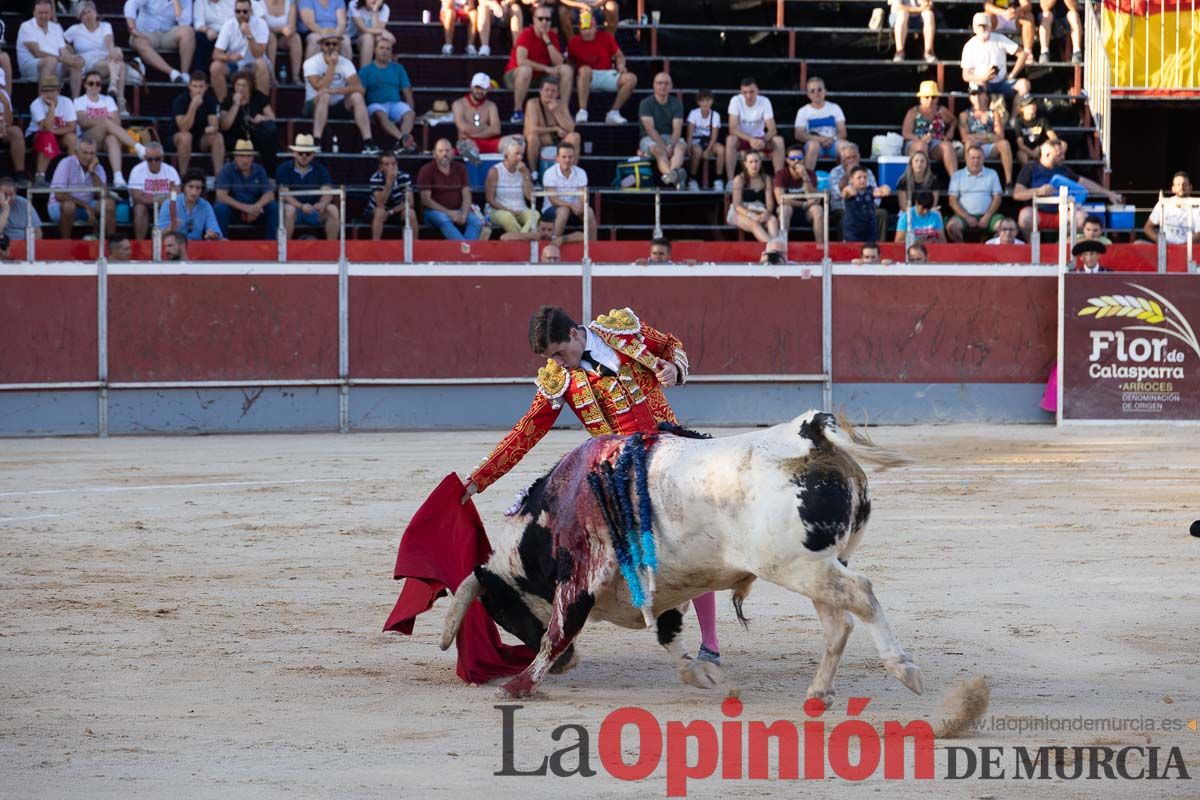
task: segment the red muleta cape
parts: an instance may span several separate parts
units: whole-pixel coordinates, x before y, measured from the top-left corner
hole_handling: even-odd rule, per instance
[[[394,570],[394,579],[407,579],[383,630],[412,635],[415,617],[431,608],[437,598],[456,590],[461,581],[490,556],[491,548],[474,502],[460,503],[465,485],[456,473],[450,473],[432,492],[413,517],[402,536]],[[502,643],[496,626],[477,599],[466,613],[457,638],[457,674],[464,682],[479,683],[520,672],[534,660],[535,652],[523,645],[511,646]]]

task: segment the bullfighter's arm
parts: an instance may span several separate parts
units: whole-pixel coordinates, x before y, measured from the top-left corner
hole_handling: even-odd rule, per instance
[[[504,475],[528,453],[552,427],[561,411],[561,402],[556,407],[539,390],[528,411],[491,453],[471,475],[468,481],[475,485],[477,491],[481,492]]]
[[[656,356],[672,363],[678,368],[677,386],[685,383],[690,369],[687,353],[682,346],[682,342],[672,334],[661,332],[642,322],[640,326],[640,332],[648,351]]]

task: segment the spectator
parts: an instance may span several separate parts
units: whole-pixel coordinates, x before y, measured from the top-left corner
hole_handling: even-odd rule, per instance
[[[946,226],[947,238],[953,242],[963,242],[966,230],[979,230],[986,234],[994,231],[1006,220],[998,212],[1003,198],[1002,189],[997,173],[992,169],[984,166],[984,151],[977,145],[970,145],[966,151],[966,166],[951,177],[949,189],[949,205],[954,214]],[[1014,222],[1013,228],[1014,234],[1016,229]]]
[[[816,169],[818,158],[836,159],[839,145],[847,140],[846,120],[843,111],[838,104],[826,100],[826,85],[821,77],[810,77],[805,88],[810,102],[799,109],[795,117],[794,132],[797,141],[804,149],[806,167],[810,172]]]
[[[415,118],[413,92],[408,74],[402,65],[392,60],[393,40],[379,39],[373,47],[374,59],[359,71],[359,78],[364,88],[367,113],[394,141],[394,149],[401,153],[416,153],[418,148],[411,134]],[[496,117],[496,130],[499,131],[499,119],[494,104],[490,104]]]
[[[610,33],[615,35],[619,22],[619,8],[617,0],[558,0],[558,14],[560,27],[565,37],[569,38],[574,35],[575,16],[581,17],[586,13],[595,19]]]
[[[1040,145],[1047,140],[1058,141],[1059,137],[1044,116],[1039,115],[1039,105],[1033,96],[1026,94],[1019,97],[1016,102],[1017,112],[1011,124],[1016,135],[1017,157],[1022,167],[1031,160],[1037,160]]]
[[[628,121],[621,115],[620,110],[630,98],[637,85],[637,76],[627,69],[625,57],[612,33],[598,28],[593,19],[591,12],[585,9],[581,12],[579,33],[569,40],[567,52],[576,70],[579,108],[575,117],[576,122],[588,122],[588,103],[591,91],[616,93],[612,106],[606,115],[605,122],[609,124],[623,124]]]
[[[548,169],[543,177],[543,185],[548,195],[544,199],[543,212],[552,208],[556,211],[555,237],[562,237],[569,223],[578,222],[582,224],[585,238],[596,240],[596,223],[587,198],[588,179],[586,172],[576,164],[577,155],[574,146],[562,141],[557,148],[557,157],[555,165]],[[585,194],[571,194],[581,191]]]
[[[78,143],[74,153],[59,161],[51,181],[51,188],[57,190],[50,195],[48,203],[48,213],[51,220],[59,224],[60,238],[70,239],[76,222],[91,224],[98,235],[102,203],[107,235],[111,236],[115,229],[115,205],[112,198],[106,194],[77,190],[106,187],[106,173],[98,161],[95,142],[86,135]]]
[[[173,138],[177,159],[177,167],[181,174],[187,174],[194,147],[198,141],[200,151],[209,151],[214,177],[223,165],[226,148],[219,130],[217,101],[208,89],[207,75],[200,71],[196,71],[191,74],[187,91],[176,97],[173,104],[173,115],[177,130]]]
[[[7,143],[14,174],[25,182],[26,144],[23,131],[16,121],[9,93],[3,89],[3,78],[0,76],[0,144]]]
[[[984,4],[984,9],[989,15],[990,29],[999,34],[1007,34],[1019,32],[1027,61],[1031,61],[1033,57],[1034,31],[1037,18],[1031,0],[993,0]]]
[[[799,143],[789,148],[787,155],[787,169],[773,177],[773,190],[776,204],[779,209],[779,224],[782,231],[790,230],[794,207],[802,208],[813,229],[814,240],[818,243],[824,242],[824,213],[822,204],[818,199],[800,196],[806,194],[816,194],[816,188],[811,179],[806,165],[804,149]]]
[[[990,97],[1002,96],[1007,99],[1030,92],[1031,86],[1027,79],[1017,77],[1023,69],[1029,55],[1015,43],[1003,35],[991,32],[990,15],[981,12],[974,15],[972,23],[974,34],[965,44],[961,56],[962,79],[972,88],[985,87]],[[1007,56],[1016,54],[1016,60],[1011,70],[1006,72]]]
[[[777,240],[768,241],[760,257],[759,264],[775,266],[787,264],[788,262],[783,243]]]
[[[495,103],[486,98],[492,82],[486,73],[479,72],[472,77],[468,92],[451,105],[458,136],[457,149],[462,156],[478,164],[480,153],[500,153],[501,127],[499,112]]]
[[[417,238],[419,228],[415,211],[410,204],[411,178],[408,173],[398,168],[395,155],[385,151],[379,155],[377,171],[372,175],[369,181],[370,192],[365,214],[371,219],[372,231],[372,240],[382,240],[384,223],[390,218],[399,214],[408,224],[412,231],[413,239]]]
[[[696,99],[698,107],[690,111],[686,121],[686,138],[689,155],[689,177],[688,188],[693,191],[699,190],[700,166],[710,158],[714,159],[716,176],[711,186],[717,191],[723,192],[725,188],[723,177],[725,168],[724,147],[720,142],[720,115],[712,108],[714,100],[712,90],[702,89],[697,92]]]
[[[774,172],[780,172],[784,169],[785,147],[783,138],[777,134],[772,104],[766,96],[759,95],[755,77],[742,78],[739,94],[731,98],[727,111],[728,123],[728,136],[725,144],[726,174],[733,175],[740,151],[752,151],[772,158]]]
[[[14,73],[9,55],[3,48],[4,43],[6,42],[4,21],[0,18],[0,95],[11,104],[12,82]]]
[[[554,231],[557,219],[557,211],[553,207],[541,212],[537,222],[537,227],[532,232],[507,232],[498,237],[503,241],[534,241],[559,244],[574,242],[582,242],[584,237],[582,231],[571,232],[560,237],[555,236]]]
[[[871,189],[871,181],[873,177],[865,167],[858,165],[849,170],[847,185],[840,190],[844,206],[842,221],[843,242],[878,242],[886,233],[878,227],[876,199],[888,195],[887,186]]]
[[[31,122],[26,132],[33,137],[33,147],[36,153],[36,167],[35,184],[45,186],[45,172],[50,161],[61,152],[72,155],[77,145],[77,116],[74,104],[60,94],[60,80],[52,75],[39,80],[39,95],[30,105]]]
[[[891,9],[890,22],[893,28],[896,50],[893,61],[900,62],[905,61],[905,46],[908,34],[910,17],[919,16],[922,22],[924,45],[924,60],[929,64],[937,63],[934,47],[936,24],[932,0],[890,0]]]
[[[9,176],[0,177],[0,233],[14,241],[26,239],[27,228],[32,227],[34,239],[42,239],[42,221],[38,213],[27,199],[18,195],[14,179]]]
[[[183,0],[126,0],[123,12],[127,23],[130,45],[147,65],[167,74],[172,82],[188,82],[196,49],[196,38],[193,26],[192,4]],[[178,70],[168,65],[159,52],[174,50],[179,51],[180,65]]]
[[[926,246],[920,242],[915,242],[906,249],[906,256],[908,264],[924,264],[929,262],[929,255]]]
[[[314,159],[317,149],[313,136],[299,133],[289,148],[293,154],[293,159],[280,165],[276,172],[276,185],[279,190],[308,191],[320,190],[321,194],[291,195],[281,195],[286,236],[289,240],[293,238],[296,224],[312,227],[323,226],[326,239],[332,241],[339,240],[340,214],[339,206],[332,194],[332,180],[326,167]]]
[[[539,214],[531,208],[533,187],[530,173],[522,161],[523,150],[520,142],[510,140],[506,145],[503,154],[503,160],[488,171],[485,186],[486,201],[490,209],[490,219],[507,233],[527,233],[536,230]]]
[[[145,154],[145,146],[131,137],[122,127],[117,105],[109,94],[101,94],[102,80],[100,73],[90,69],[84,80],[85,92],[75,99],[74,105],[78,126],[95,142],[97,147],[105,146],[113,174],[113,186],[117,189],[125,189],[127,184],[122,171],[123,147],[134,151],[140,160]]]
[[[165,261],[174,262],[186,261],[188,259],[187,250],[188,237],[178,231],[168,231],[163,238],[163,257]]]
[[[514,111],[511,122],[520,123],[524,121],[522,110],[526,105],[526,98],[530,86],[535,77],[542,78],[556,77],[563,87],[562,100],[564,107],[568,106],[574,75],[572,67],[565,62],[557,35],[550,29],[551,11],[549,5],[537,5],[533,13],[534,26],[522,30],[514,43],[504,75],[505,85],[514,91]],[[537,148],[526,132],[531,151],[536,152]]]
[[[228,76],[243,71],[253,74],[256,90],[264,94],[270,91],[272,68],[267,56],[270,33],[265,18],[252,15],[250,0],[236,0],[234,7],[234,17],[223,23],[216,38],[210,69],[214,93],[220,103],[226,99]]]
[[[874,242],[866,242],[862,244],[859,257],[852,259],[851,263],[857,265],[888,265],[894,263],[889,259],[881,259],[879,245]]]
[[[639,117],[643,131],[639,146],[639,151],[655,160],[663,183],[682,189],[686,185],[687,173],[682,166],[687,150],[682,136],[684,115],[682,103],[672,93],[672,80],[666,72],[659,72],[653,79],[653,94],[645,98],[639,105]]]
[[[205,187],[204,172],[194,168],[183,175],[183,192],[160,207],[158,224],[166,233],[175,232],[191,240],[214,240],[223,238],[213,207],[202,195]]]
[[[194,69],[209,72],[216,41],[224,24],[235,17],[234,10],[234,0],[194,0],[193,11],[193,26],[195,30],[196,48]]]
[[[899,208],[901,212],[907,209],[911,195],[917,191],[927,191],[933,193],[933,207],[940,207],[940,188],[936,177],[932,171],[928,155],[925,151],[918,150],[910,155],[908,164],[898,181],[896,190]]]
[[[222,168],[216,179],[216,201],[214,208],[218,221],[225,236],[229,236],[235,212],[242,223],[250,224],[257,223],[264,224],[264,238],[271,239],[277,237],[279,209],[268,175],[263,167],[254,160],[257,153],[249,139],[236,142],[233,152],[233,160]]]
[[[1050,51],[1053,25],[1055,17],[1054,10],[1057,0],[1041,0],[1042,15],[1039,30],[1040,49],[1039,64],[1048,64],[1051,60]],[[1082,39],[1083,33],[1078,4],[1078,0],[1063,0],[1064,4],[1067,9],[1066,16],[1069,25],[1072,50],[1071,61],[1076,64],[1083,64]]]
[[[467,55],[474,56],[481,53],[474,43],[479,27],[480,17],[478,6],[480,0],[441,0],[440,18],[444,30],[445,40],[442,50],[443,55],[453,55],[453,39],[455,24],[460,20],[466,22],[468,29],[465,51]],[[480,36],[481,41],[486,47],[489,39]],[[485,20],[489,27],[490,36],[490,21],[485,12]],[[491,55],[489,46],[483,55]]]
[[[128,262],[132,260],[132,247],[129,238],[121,234],[114,234],[108,241],[108,247],[109,251],[107,260],[110,262]]]
[[[114,35],[111,23],[100,20],[93,0],[83,0],[75,7],[79,22],[67,29],[64,34],[65,40],[82,60],[83,70],[94,70],[109,82],[107,93],[115,100],[121,116],[128,116],[124,94],[125,80],[125,65],[121,51],[114,43]],[[78,96],[80,87],[74,86],[74,93]]]
[[[296,3],[292,0],[262,0],[265,20],[271,35],[269,42],[269,61],[277,68],[282,66],[278,60],[278,51],[281,43],[288,49],[290,72],[285,68],[281,70],[285,83],[289,77],[296,81],[301,80],[304,45],[298,30],[299,19]]]
[[[565,101],[559,98],[559,80],[554,77],[548,77],[542,82],[538,95],[529,99],[525,105],[524,118],[524,135],[527,145],[527,158],[532,172],[536,175],[541,148],[566,143],[572,145],[578,152],[582,147],[580,134],[575,130],[575,124]]]
[[[304,115],[313,118],[313,135],[319,146],[322,142],[324,129],[328,118],[353,119],[363,139],[362,154],[376,155],[381,151],[372,137],[364,96],[364,89],[351,61],[337,52],[343,38],[336,34],[324,34],[320,41],[322,52],[307,58],[303,67],[305,81],[306,101],[303,110]]]
[[[1104,235],[1104,229],[1102,221],[1097,217],[1089,214],[1084,220],[1081,231],[1077,234],[1076,241],[1078,242],[1088,240],[1097,241],[1106,246],[1112,245],[1111,239]]]
[[[1100,264],[1100,257],[1106,253],[1107,247],[1102,243],[1093,239],[1079,241],[1072,249],[1072,256],[1080,259],[1079,264],[1072,267],[1072,272],[1093,274],[1103,272],[1111,272],[1112,270]]]
[[[350,22],[348,28],[351,41],[357,41],[359,45],[359,61],[360,69],[375,61],[375,48],[377,44],[385,41],[394,46],[396,37],[387,30],[387,23],[390,17],[390,6],[383,0],[350,0],[348,15]]]
[[[1077,175],[1073,170],[1057,161],[1058,151],[1053,142],[1048,141],[1041,146],[1039,161],[1026,164],[1018,175],[1012,197],[1018,202],[1028,202],[1037,197],[1057,196],[1059,190],[1050,183],[1057,175],[1079,183],[1086,187],[1090,192],[1103,195],[1114,203],[1122,202],[1121,195],[1108,190],[1091,180]],[[1018,219],[1019,228],[1028,236],[1036,223],[1042,228],[1057,228],[1059,215],[1057,207],[1049,206],[1047,211],[1038,210],[1035,217],[1035,209],[1032,205],[1021,209]],[[1086,214],[1077,206],[1075,210],[1076,227],[1081,227]]]
[[[12,258],[11,249],[11,239],[7,236],[0,233],[0,260],[9,260]]]
[[[1026,243],[1017,236],[1018,230],[1017,222],[1011,218],[1005,217],[1001,221],[995,230],[996,236],[986,241],[985,244],[992,245],[997,245],[1002,244],[1009,245],[1013,244],[1022,245]]]
[[[541,248],[539,261],[542,263],[561,263],[561,255],[559,246],[552,243],[548,243]]]
[[[1013,179],[1013,158],[1011,146],[1005,138],[1004,113],[997,113],[989,106],[987,90],[980,86],[969,90],[970,96],[970,107],[959,114],[959,129],[964,147],[978,145],[982,150],[986,159],[995,155],[999,157],[1004,173],[1006,190],[1011,191]]]
[[[29,80],[39,80],[48,76],[68,77],[74,93],[78,93],[83,59],[74,53],[66,41],[62,26],[54,20],[54,8],[51,0],[36,0],[33,9],[33,17],[23,22],[18,31],[16,46],[19,69],[22,78]]]
[[[933,196],[930,192],[922,190],[914,193],[912,206],[899,214],[895,242],[905,242],[910,229],[917,241],[941,243],[945,241],[944,223],[940,213],[933,205]]]
[[[165,163],[163,149],[160,143],[152,142],[146,145],[143,160],[131,170],[129,186],[132,209],[134,236],[139,241],[146,239],[155,202],[165,206],[172,194],[177,193],[181,187],[180,176],[173,167]]]
[[[748,151],[742,158],[743,171],[732,180],[731,185],[732,196],[727,218],[728,223],[754,236],[756,240],[764,243],[777,238],[779,234],[779,222],[774,214],[775,200],[771,178],[762,173],[762,155],[756,151]]]
[[[330,37],[335,37],[337,41],[337,50],[346,60],[351,60],[352,54],[348,37],[346,36],[349,23],[347,15],[347,8],[345,0],[297,0],[297,12],[306,35],[306,44],[305,57],[309,60],[325,52],[325,40]]]
[[[439,138],[434,147],[433,160],[422,167],[418,174],[417,185],[420,190],[424,222],[438,228],[446,240],[479,240],[483,222],[472,206],[472,199],[467,172],[462,163],[453,160],[453,148],[448,140]]]
[[[652,240],[650,245],[649,256],[644,262],[648,265],[663,265],[672,264],[672,246],[670,240],[664,237],[657,237]]]
[[[221,104],[218,120],[226,151],[231,151],[238,140],[248,139],[262,155],[262,164],[270,176],[277,167],[277,156],[278,144],[276,118],[268,96],[255,88],[251,73],[239,72],[233,77],[233,90]]]
[[[845,208],[842,191],[849,185],[850,173],[860,162],[860,152],[858,146],[851,142],[846,142],[839,150],[840,164],[831,171],[829,179],[830,231],[829,235],[832,240],[833,232],[841,229]],[[887,212],[880,205],[880,200],[876,199],[876,227],[881,239],[886,235],[887,223]],[[891,192],[886,184],[881,187],[877,185],[874,175],[868,169],[867,182],[873,193],[878,191],[877,198],[887,197]]]
[[[920,102],[906,113],[902,128],[903,136],[907,143],[907,153],[926,152],[931,159],[940,158],[948,176],[957,171],[957,159],[953,144],[956,122],[953,114],[939,103],[941,93],[936,81],[928,80],[921,82],[917,96]]]
[[[476,16],[480,45],[477,53],[483,58],[491,55],[490,41],[491,29],[493,18],[502,23],[505,19],[509,20],[511,36],[514,41],[519,35],[523,26],[523,14],[521,8],[523,4],[532,4],[534,0],[485,0],[477,0],[478,6]]]
[[[1187,203],[1191,198],[1192,186],[1187,172],[1179,171],[1174,174],[1171,187],[1171,196],[1167,198],[1160,197],[1143,228],[1145,234],[1152,242],[1157,242],[1160,234],[1165,235],[1167,244],[1186,244],[1190,230],[1193,242],[1200,243],[1200,207]]]

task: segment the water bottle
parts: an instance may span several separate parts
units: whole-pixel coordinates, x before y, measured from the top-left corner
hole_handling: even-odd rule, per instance
[[[335,154],[339,153],[339,144],[337,135],[336,134],[332,137],[331,152]]]
[[[286,64],[281,65],[280,72],[280,83],[286,84],[288,81],[288,69]]]

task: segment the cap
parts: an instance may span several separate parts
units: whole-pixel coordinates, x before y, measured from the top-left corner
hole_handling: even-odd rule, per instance
[[[324,42],[330,40],[335,40],[340,42],[343,37],[339,34],[335,33],[328,33],[321,36],[319,40],[320,42]]]
[[[1106,248],[1104,244],[1098,240],[1086,239],[1076,243],[1072,249],[1072,256],[1078,256],[1090,252],[1102,254],[1106,253]]]
[[[61,83],[59,78],[53,75],[43,77],[39,82],[39,90],[46,89],[61,89]]]
[[[1018,109],[1026,106],[1035,104],[1036,102],[1035,98],[1030,94],[1025,94],[1018,97],[1017,102]]]
[[[492,88],[491,78],[486,73],[478,72],[473,75],[470,82],[470,88],[481,88],[487,90]]]
[[[919,90],[916,96],[919,98],[924,97],[940,97],[941,93],[938,86],[937,82],[932,80],[921,81]]]
[[[991,28],[991,22],[990,15],[984,12],[980,12],[973,15],[972,22],[972,29],[980,27],[984,27],[990,30]]]

